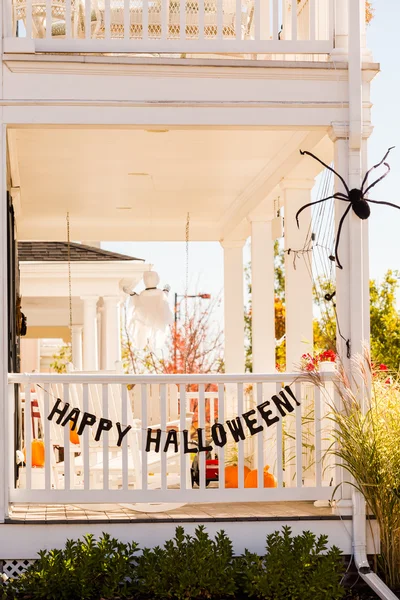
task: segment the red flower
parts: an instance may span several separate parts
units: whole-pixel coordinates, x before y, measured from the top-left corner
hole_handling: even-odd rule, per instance
[[[384,364],[380,364],[379,367],[379,371],[388,371],[388,367]]]

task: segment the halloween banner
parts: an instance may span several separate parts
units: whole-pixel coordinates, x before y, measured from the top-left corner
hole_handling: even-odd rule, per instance
[[[168,452],[171,448],[174,452],[179,453],[179,433],[182,433],[183,454],[209,452],[215,447],[224,447],[230,439],[237,443],[246,439],[248,432],[252,436],[275,424],[289,413],[293,412],[300,403],[296,398],[289,386],[285,386],[278,394],[261,403],[254,408],[238,416],[221,423],[216,422],[211,427],[210,431],[211,439],[206,441],[203,427],[198,429],[196,446],[191,442],[189,430],[169,429],[166,433],[165,441],[162,447],[162,430],[149,427],[143,430],[146,434],[145,451]],[[51,421],[56,417],[56,423],[64,427],[68,425],[72,431],[76,431],[78,436],[82,435],[86,427],[94,428],[94,440],[99,442],[103,433],[109,431],[114,427],[117,431],[117,446],[121,446],[124,439],[133,426],[123,425],[119,422],[114,423],[109,419],[97,416],[88,412],[83,412],[77,408],[72,408],[58,397],[47,419]],[[258,414],[261,418],[264,424],[258,423]]]

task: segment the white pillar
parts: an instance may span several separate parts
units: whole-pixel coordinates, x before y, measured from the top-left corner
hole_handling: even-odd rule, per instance
[[[72,357],[75,370],[81,371],[83,367],[82,346],[82,335],[83,329],[82,325],[72,325],[71,338]]]
[[[252,347],[253,373],[275,373],[275,310],[274,301],[275,297],[274,284],[274,241],[272,237],[272,220],[252,220],[251,227],[251,260],[252,312]],[[270,428],[264,432],[262,465],[269,464],[271,472],[277,475],[276,445],[276,428]],[[258,396],[259,387],[253,386],[257,405],[271,398],[276,392],[275,382],[262,385],[262,397]],[[251,453],[254,457],[253,467],[258,468],[259,464],[259,450],[258,441],[250,440]]]
[[[6,127],[2,122],[4,109],[0,106],[0,457],[2,457],[2,464],[0,470],[0,523],[4,523],[5,517],[8,513],[8,479],[14,475],[8,472],[9,465],[14,462],[9,460],[10,452],[15,456],[15,450],[12,446],[11,436],[12,436],[14,406],[13,405],[13,390],[8,398],[7,390],[8,352],[8,326],[7,303],[8,292],[7,287],[7,221],[8,217],[6,175]],[[0,50],[2,50],[2,43],[0,39]],[[2,81],[2,72],[0,78],[0,85]]]
[[[272,237],[272,221],[251,221],[251,259],[252,311],[252,339],[253,373],[275,373],[275,350],[274,277],[274,241]]]
[[[83,326],[83,367],[85,371],[92,371],[98,369],[98,354],[97,331],[97,306],[98,296],[82,296],[83,304],[84,321]]]
[[[336,269],[336,306],[338,326],[337,333],[337,348],[345,369],[350,374],[351,363],[348,355],[354,356],[363,353],[364,344],[369,344],[370,327],[369,306],[368,220],[361,221],[351,209],[343,223],[338,251],[343,269]],[[361,176],[360,151],[350,152],[348,138],[348,129],[339,126],[331,129],[331,138],[334,142],[334,159],[335,169],[343,178],[350,188],[360,186]],[[348,207],[348,203],[336,199],[335,206],[335,231],[337,232],[340,220],[344,212]],[[366,130],[363,142],[363,170],[367,169],[366,137],[370,133]],[[335,191],[345,193],[345,189],[339,178],[335,177]]]
[[[104,303],[104,307],[102,315],[102,326],[105,330],[105,336],[103,339],[105,343],[105,368],[108,370],[116,370],[116,362],[121,360],[121,332],[120,305],[121,299],[117,296],[103,296]]]
[[[226,373],[244,373],[245,361],[245,355],[244,348],[245,344],[244,325],[244,296],[243,241],[237,242],[222,242],[224,253],[224,326],[225,352],[224,356]]]
[[[310,224],[311,216],[311,209],[304,210],[299,218],[300,228],[297,227],[296,214],[299,209],[306,204],[311,202],[311,190],[314,184],[314,180],[285,180],[281,185],[284,192],[285,250],[285,296],[286,318],[286,372],[297,370],[302,354],[313,351],[313,302],[312,279],[309,268],[306,261],[308,257],[296,256],[293,251],[303,249]]]

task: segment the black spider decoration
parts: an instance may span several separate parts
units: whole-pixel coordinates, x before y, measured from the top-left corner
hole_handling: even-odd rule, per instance
[[[351,208],[360,219],[365,220],[370,216],[370,208],[368,203],[387,205],[396,208],[400,209],[400,206],[388,202],[373,200],[364,196],[379,182],[387,176],[390,171],[390,166],[385,161],[390,152],[395,147],[390,147],[381,161],[381,162],[370,168],[365,175],[360,189],[355,188],[350,190],[348,186],[341,175],[337,173],[334,169],[326,164],[316,156],[310,152],[300,150],[301,155],[309,155],[335,174],[342,182],[346,191],[346,194],[339,192],[335,193],[331,196],[322,199],[305,205],[297,212],[296,217],[297,226],[299,227],[299,216],[302,211],[309,207],[323,202],[333,198],[349,202],[349,205],[342,216],[339,223],[336,239],[335,248],[335,255],[329,257],[332,261],[336,261],[338,268],[342,269],[338,254],[338,249],[342,227],[345,219]],[[383,165],[387,168],[386,172],[374,182],[364,189],[370,174],[373,170]]]

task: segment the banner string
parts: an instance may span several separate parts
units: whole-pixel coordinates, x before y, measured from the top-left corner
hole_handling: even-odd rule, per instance
[[[169,433],[172,429],[178,433],[182,433],[188,430],[181,430],[174,425],[170,425],[169,429],[163,430],[159,427],[150,425],[147,427],[135,427],[134,424],[129,425],[122,423],[119,424],[124,428],[131,427],[135,431],[139,431],[148,432],[149,430],[160,431],[163,433]],[[64,406],[68,404],[71,411],[74,410],[79,410],[82,414],[84,411],[77,407],[74,407],[69,403],[64,402],[62,399],[55,395],[38,384],[34,384],[39,388],[45,393],[47,394],[57,401],[61,402]],[[209,423],[205,423],[203,428],[211,427],[213,424],[218,423],[223,424],[218,421],[214,419],[214,423],[211,422],[211,414]],[[99,420],[98,416],[93,413],[89,413],[96,417],[96,421]],[[292,382],[286,385],[290,386],[295,382]],[[193,425],[193,415],[191,424]],[[135,418],[132,420],[141,420]],[[238,415],[238,419],[239,417],[242,415]],[[207,402],[207,399],[204,400]]]

